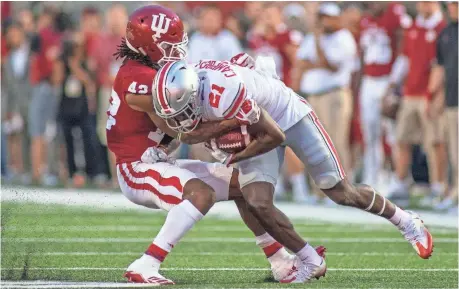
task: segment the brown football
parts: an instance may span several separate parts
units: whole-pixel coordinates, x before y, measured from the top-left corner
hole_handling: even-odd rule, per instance
[[[215,142],[218,148],[223,151],[229,153],[236,153],[241,151],[245,149],[251,140],[251,136],[248,134],[243,134],[242,131],[243,128],[240,127],[235,129],[224,135],[216,139]]]

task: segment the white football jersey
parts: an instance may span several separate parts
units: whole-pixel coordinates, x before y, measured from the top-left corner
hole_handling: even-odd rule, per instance
[[[203,121],[216,120],[235,118],[235,117],[248,124],[254,123],[258,121],[259,113],[259,108],[266,110],[269,114],[277,123],[281,129],[285,131],[294,125],[309,113],[311,109],[307,102],[290,89],[272,73],[265,70],[256,68],[255,70],[234,65],[227,61],[202,60],[194,66],[201,82],[199,94],[202,104]]]

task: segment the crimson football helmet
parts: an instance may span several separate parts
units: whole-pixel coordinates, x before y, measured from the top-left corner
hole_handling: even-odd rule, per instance
[[[186,57],[188,40],[187,34],[184,31],[184,26],[178,15],[171,10],[158,5],[149,5],[136,9],[129,17],[126,32],[126,44],[134,52],[143,54],[161,66],[167,62],[180,60]]]

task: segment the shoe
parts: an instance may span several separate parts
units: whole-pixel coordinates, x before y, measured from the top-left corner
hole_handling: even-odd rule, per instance
[[[325,257],[326,247],[320,246],[315,248],[317,253],[321,258],[321,264],[316,264],[308,263],[305,261],[300,261],[295,255],[296,261],[297,259],[298,266],[293,266],[289,275],[283,279],[278,282],[283,283],[304,283],[309,282],[313,280],[313,278],[319,279],[321,277],[325,277],[326,270],[327,270],[325,261]]]
[[[434,205],[434,209],[440,211],[444,211],[456,206],[456,205],[453,199],[449,197],[448,197],[439,202]]]
[[[433,240],[432,236],[425,226],[419,215],[415,213],[410,211],[405,211],[411,215],[411,220],[404,225],[400,230],[405,239],[410,242],[413,247],[416,251],[419,256],[424,259],[428,259],[432,255],[433,249]]]
[[[124,275],[128,282],[135,283],[145,283],[163,285],[174,285],[175,283],[159,274],[159,266],[154,264],[153,262],[149,262],[148,258],[144,256],[134,261],[127,269]]]
[[[431,208],[433,208],[436,202],[435,197],[431,195],[427,195],[429,196],[425,196],[420,199],[419,204],[420,207]]]
[[[271,269],[274,279],[277,281],[283,280],[285,278],[290,274],[292,270],[296,270],[297,266],[298,266],[299,260],[295,255],[289,254],[285,251],[281,252],[280,250],[269,258],[271,265]]]

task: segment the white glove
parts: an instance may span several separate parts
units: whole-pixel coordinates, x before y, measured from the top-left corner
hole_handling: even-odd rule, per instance
[[[153,164],[159,162],[166,162],[172,164],[176,163],[174,158],[169,157],[167,153],[161,148],[155,147],[149,147],[143,154],[141,157],[141,161],[145,163]]]
[[[211,139],[210,142],[206,142],[205,144],[205,148],[209,151],[214,158],[221,163],[227,166],[229,166],[230,161],[233,159],[234,154],[230,154],[223,151],[218,148],[216,144],[215,139]]]
[[[237,112],[236,118],[243,124],[250,125],[258,122],[260,118],[261,111],[256,102],[252,99],[246,99],[242,105],[238,113]]]
[[[254,69],[255,67],[255,61],[251,56],[246,53],[239,53],[231,58],[230,62],[235,65],[243,67],[246,67],[250,69]]]

